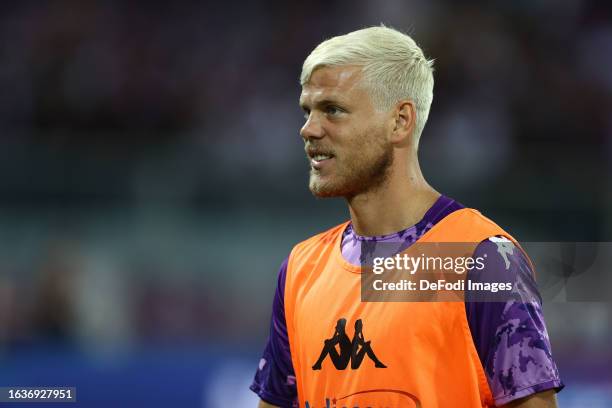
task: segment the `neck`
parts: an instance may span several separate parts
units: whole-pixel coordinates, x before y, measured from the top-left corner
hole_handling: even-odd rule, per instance
[[[397,168],[391,167],[389,176],[382,185],[347,199],[354,231],[359,235],[366,236],[387,235],[409,227],[417,223],[440,196],[425,180],[416,161],[414,161],[408,172],[396,172]]]

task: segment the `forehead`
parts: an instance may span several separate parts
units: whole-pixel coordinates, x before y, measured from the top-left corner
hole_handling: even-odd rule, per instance
[[[360,86],[360,81],[362,77],[361,67],[355,66],[335,66],[331,67],[322,67],[315,70],[312,74],[309,81],[303,85],[300,100],[301,105],[312,103],[322,99],[352,99],[356,93],[364,92]]]

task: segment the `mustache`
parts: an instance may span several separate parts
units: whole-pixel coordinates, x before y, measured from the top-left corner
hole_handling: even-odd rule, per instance
[[[304,148],[306,155],[310,157],[313,157],[317,155],[322,155],[335,156],[335,152],[331,149],[327,147],[323,146],[314,145],[310,144],[306,144]]]

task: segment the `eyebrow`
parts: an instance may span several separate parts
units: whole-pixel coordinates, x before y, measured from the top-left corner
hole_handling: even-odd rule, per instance
[[[339,100],[335,99],[331,97],[326,98],[316,102],[314,105],[316,107],[325,107],[331,105],[344,105],[344,103]],[[300,100],[299,104],[302,109],[303,110],[310,109],[309,105],[301,101]]]

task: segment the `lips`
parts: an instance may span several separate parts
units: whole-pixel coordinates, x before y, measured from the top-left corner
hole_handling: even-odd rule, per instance
[[[307,149],[307,154],[310,159],[310,164],[312,168],[318,170],[322,169],[325,164],[331,162],[335,156],[331,153],[317,149]]]
[[[322,159],[318,160],[314,158],[310,160],[310,164],[313,169],[317,170],[321,170],[329,163],[333,161],[333,157],[329,157]]]
[[[333,157],[332,155],[324,154],[317,154],[310,158],[317,161],[321,161],[329,159]]]

